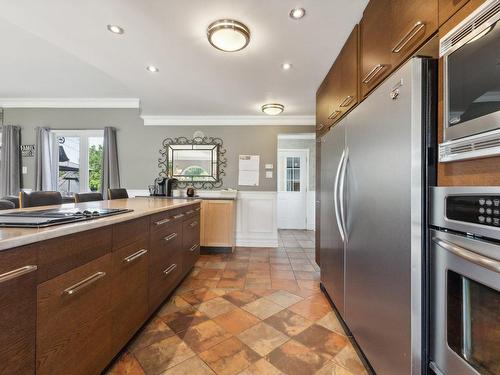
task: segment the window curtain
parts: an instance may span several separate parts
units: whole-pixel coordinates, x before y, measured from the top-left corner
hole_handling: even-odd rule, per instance
[[[116,129],[112,127],[105,127],[104,129],[103,152],[101,186],[101,191],[105,197],[109,188],[120,188],[120,182],[118,158],[117,142],[116,133]]]
[[[49,128],[37,127],[36,130],[35,169],[35,190],[40,191],[57,191],[57,177],[58,155],[58,146],[56,140],[55,134],[51,132]]]
[[[16,195],[19,193],[21,184],[20,161],[20,127],[9,125],[1,126],[2,140],[0,159],[0,197],[10,195]]]

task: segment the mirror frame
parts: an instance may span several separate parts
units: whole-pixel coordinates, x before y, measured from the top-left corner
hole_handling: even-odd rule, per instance
[[[198,146],[202,145],[213,146],[217,149],[217,175],[215,181],[183,181],[179,180],[177,185],[180,189],[189,186],[200,189],[208,189],[219,188],[223,186],[222,178],[225,174],[224,168],[227,166],[226,149],[223,148],[223,141],[221,138],[209,137],[196,137],[192,138],[182,137],[176,138],[167,138],[163,140],[162,147],[159,151],[161,156],[158,160],[158,167],[160,168],[159,177],[162,178],[167,178],[173,175],[173,163],[169,158],[171,146],[181,146],[185,145]]]

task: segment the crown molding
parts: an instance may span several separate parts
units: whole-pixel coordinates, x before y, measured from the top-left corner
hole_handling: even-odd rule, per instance
[[[315,126],[315,116],[268,116],[264,115],[246,116],[149,116],[145,115],[141,116],[145,126],[295,126],[306,125]]]
[[[136,98],[0,98],[0,107],[5,108],[132,108],[136,109],[140,108],[140,99]]]
[[[285,140],[283,139],[294,140],[312,139],[316,139],[316,134],[314,133],[296,133],[292,134],[278,134],[278,140]]]

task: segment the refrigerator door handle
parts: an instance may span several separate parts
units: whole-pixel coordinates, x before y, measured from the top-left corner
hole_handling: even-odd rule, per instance
[[[348,146],[345,150],[345,155],[343,161],[343,165],[341,171],[340,184],[339,189],[340,191],[339,195],[340,207],[340,214],[341,222],[343,230],[343,236],[347,244],[348,240],[348,236],[346,222],[344,206],[346,205],[344,192],[345,188],[345,182],[347,166],[349,159],[349,150]]]
[[[345,155],[345,149],[342,153],[337,170],[335,178],[334,187],[334,207],[337,225],[341,236],[342,242],[345,243],[344,229],[343,229],[341,217],[339,210],[339,198],[338,194],[339,186],[339,181],[342,168],[344,163]]]

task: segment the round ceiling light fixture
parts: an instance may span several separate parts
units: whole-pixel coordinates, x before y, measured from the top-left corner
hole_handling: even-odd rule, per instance
[[[281,66],[283,70],[289,70],[294,66],[290,63],[283,63]]]
[[[277,115],[281,114],[284,110],[284,105],[277,103],[270,103],[263,105],[261,108],[262,112],[268,115],[274,116]]]
[[[304,8],[295,8],[290,11],[289,15],[292,19],[297,20],[302,18],[305,16],[306,12]]]
[[[155,66],[151,65],[148,65],[146,68],[147,71],[151,73],[155,73],[159,72],[159,68]]]
[[[121,27],[117,25],[108,24],[107,27],[108,31],[109,31],[115,34],[124,34],[124,29]]]
[[[234,52],[242,50],[249,44],[250,38],[250,31],[248,27],[239,21],[227,19],[221,19],[210,24],[207,29],[207,37],[211,45],[217,49],[226,52]]]

